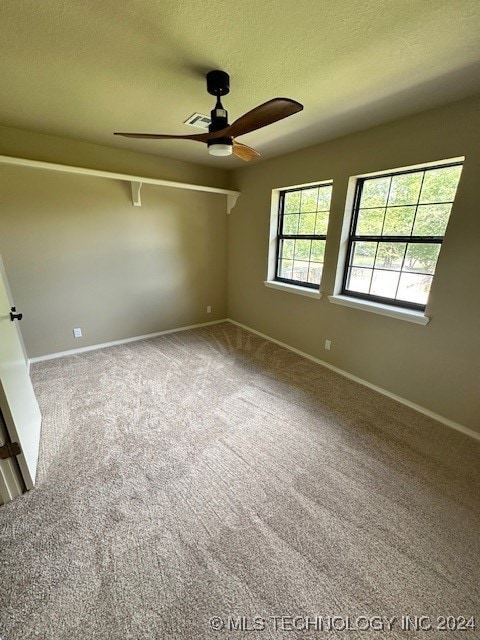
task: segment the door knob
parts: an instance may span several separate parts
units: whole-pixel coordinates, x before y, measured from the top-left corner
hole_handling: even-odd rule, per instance
[[[11,307],[10,314],[11,321],[18,320],[20,321],[23,317],[23,314],[21,313],[17,313],[16,311],[16,307]]]

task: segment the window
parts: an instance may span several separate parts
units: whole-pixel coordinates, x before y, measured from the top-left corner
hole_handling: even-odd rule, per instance
[[[462,168],[462,162],[446,164],[359,178],[357,182],[342,290],[342,294],[395,306],[424,310],[429,294],[438,258],[457,188]]]
[[[318,290],[321,282],[332,189],[332,182],[319,184],[279,191],[278,228],[276,246],[276,259],[274,280]]]

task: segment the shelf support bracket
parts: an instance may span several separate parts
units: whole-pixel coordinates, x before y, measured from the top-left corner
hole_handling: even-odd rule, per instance
[[[240,194],[238,193],[234,193],[236,194],[228,194],[227,197],[227,214],[230,214],[232,209],[235,205]]]
[[[142,206],[141,197],[141,188],[143,183],[141,182],[136,182],[132,181],[131,183],[132,201],[133,206],[137,206],[138,207]]]

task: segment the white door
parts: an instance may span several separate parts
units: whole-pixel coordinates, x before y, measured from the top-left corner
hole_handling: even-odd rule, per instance
[[[12,320],[11,315],[12,301],[3,263],[0,256],[0,408],[3,419],[10,441],[20,445],[21,452],[15,457],[27,490],[34,487],[39,450],[41,419],[40,411],[29,375],[27,363],[22,340],[18,328],[18,320]],[[2,466],[0,484],[8,483],[8,469],[5,464],[6,460],[1,460]]]

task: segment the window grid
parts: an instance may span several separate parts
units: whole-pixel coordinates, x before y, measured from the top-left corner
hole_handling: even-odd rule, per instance
[[[300,227],[300,216],[306,213],[315,214],[315,219],[313,227],[314,231],[317,231],[318,213],[327,213],[327,219],[326,224],[327,228],[330,209],[332,182],[310,185],[303,187],[282,190],[280,193],[277,238],[275,272],[275,280],[278,281],[301,286],[313,289],[319,289],[323,270],[323,261],[316,260],[312,260],[312,249],[315,241],[326,242],[326,228],[324,234],[313,233],[307,234],[303,233],[299,233]],[[295,262],[297,243],[298,240],[305,240],[310,241],[310,246],[308,259],[296,260],[307,263],[306,276],[305,280],[293,278],[293,270]],[[281,275],[281,263],[285,260],[290,260],[290,258],[283,258],[283,245],[285,240],[293,240],[292,265],[292,278],[287,278]],[[303,210],[303,200],[305,191],[317,189],[317,205],[314,211]],[[291,193],[300,193],[300,200],[298,211],[285,213],[285,197]],[[293,216],[297,216],[296,233],[284,233],[285,216]],[[320,208],[319,201],[322,188],[330,190],[330,195],[328,201],[328,209]],[[320,269],[319,282],[309,282],[312,265],[319,265]],[[326,250],[324,245],[323,253]]]
[[[405,270],[405,261],[410,246],[424,244],[439,245],[436,260],[443,241],[444,235],[413,235],[420,207],[425,206],[431,207],[443,205],[453,206],[455,192],[450,200],[431,201],[421,202],[423,188],[426,176],[429,172],[452,167],[462,167],[463,162],[455,162],[396,172],[358,179],[355,196],[342,287],[342,293],[351,296],[412,309],[424,310],[426,305],[398,298],[401,276],[405,274],[423,276],[432,282],[436,267],[436,262],[431,271]],[[393,180],[397,176],[409,175],[416,173],[422,173],[421,181],[418,190],[416,201],[410,201],[400,205],[389,204]],[[398,235],[383,235],[389,210],[397,208],[415,208],[410,229],[410,234]],[[388,189],[384,205],[361,207],[364,184],[370,180],[376,180],[383,178],[390,178]],[[380,245],[389,243],[400,243],[405,245],[399,268],[386,269],[376,265]],[[398,274],[394,297],[379,296],[371,293],[374,272],[383,271]],[[380,234],[359,234],[357,228],[360,211],[383,210],[383,216]],[[376,242],[376,247],[370,267],[354,265],[356,247],[358,242]],[[349,277],[353,268],[366,269],[370,272],[368,287],[368,293],[353,290],[348,288]],[[459,174],[456,185],[458,187]]]

